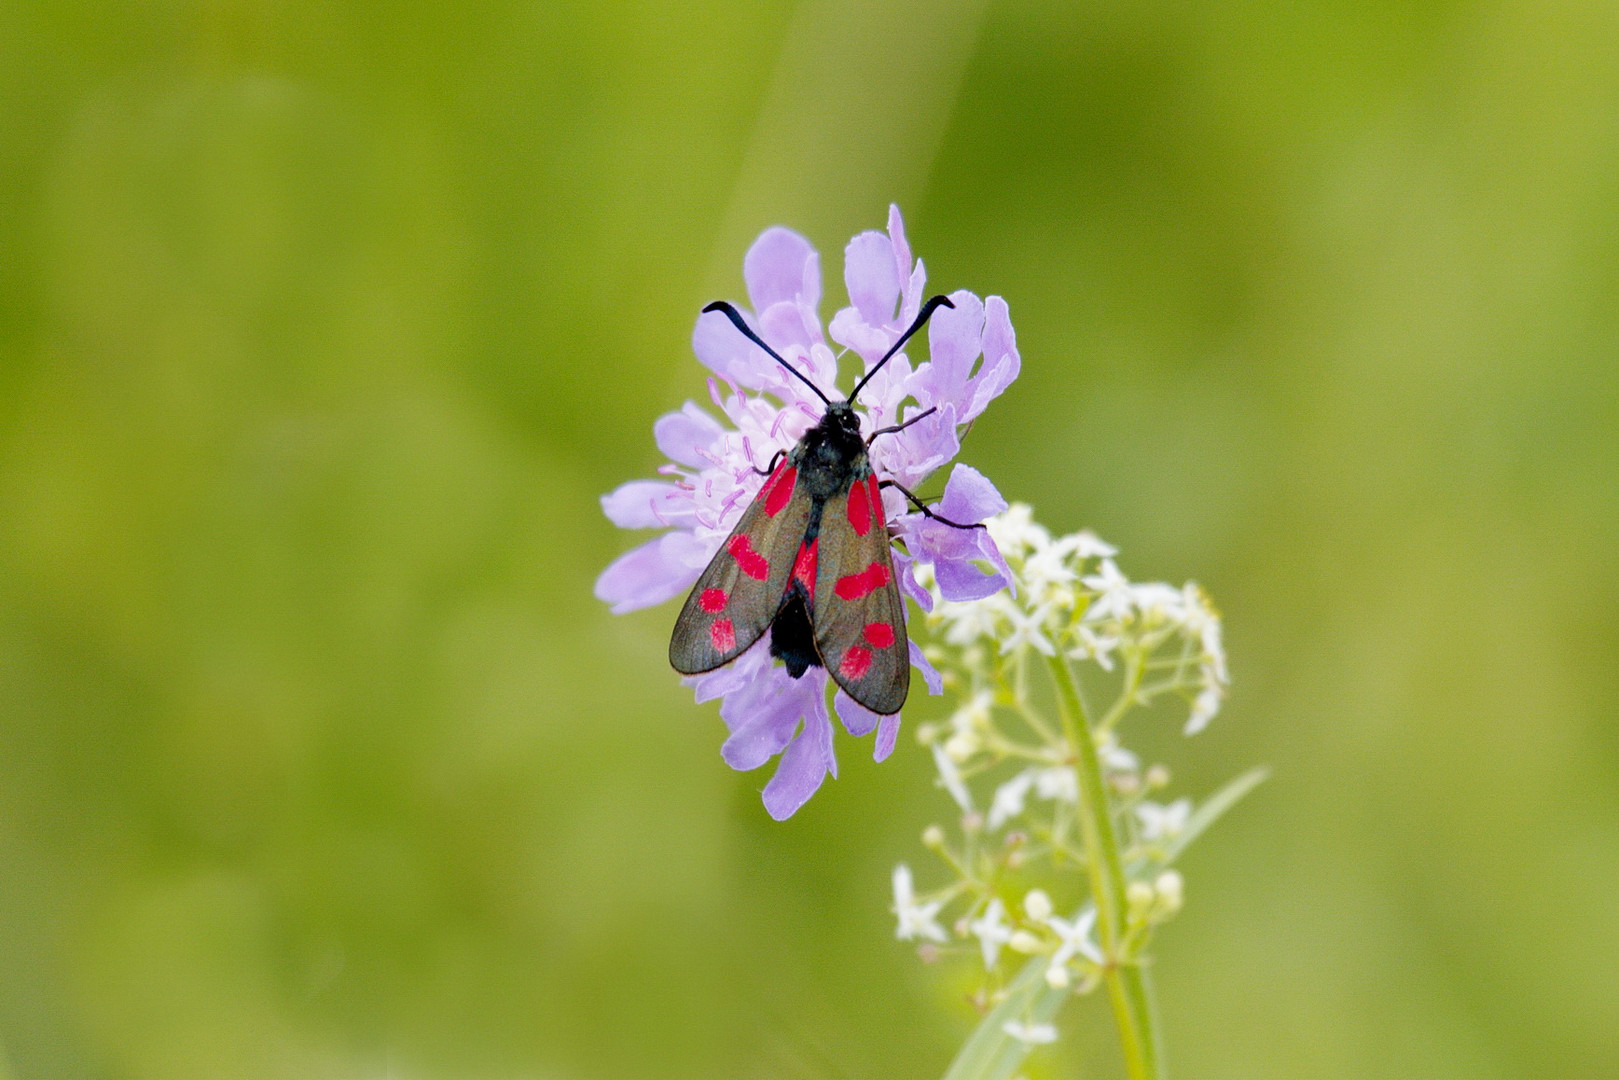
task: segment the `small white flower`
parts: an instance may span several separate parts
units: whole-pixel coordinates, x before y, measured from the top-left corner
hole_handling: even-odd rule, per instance
[[[1010,654],[1023,645],[1029,645],[1045,656],[1055,656],[1055,648],[1044,633],[1044,625],[1053,610],[1050,604],[1043,604],[1027,613],[1016,609],[1007,613],[1011,627],[1002,638],[1001,651],[1003,655]]]
[[[1184,829],[1189,819],[1193,804],[1189,798],[1181,798],[1166,806],[1148,800],[1136,805],[1135,812],[1141,826],[1141,836],[1143,840],[1169,839],[1179,835]]]
[[[1047,918],[1046,923],[1058,936],[1060,943],[1058,948],[1052,955],[1047,972],[1048,984],[1055,977],[1063,980],[1060,985],[1066,985],[1066,963],[1076,955],[1082,956],[1099,966],[1103,961],[1100,951],[1090,940],[1090,933],[1096,919],[1096,909],[1089,906],[1070,921],[1055,917]],[[1053,976],[1060,969],[1063,975]]]
[[[1074,628],[1073,632],[1078,643],[1069,653],[1070,657],[1080,660],[1092,659],[1105,671],[1111,672],[1114,668],[1113,652],[1122,643],[1122,639],[1115,635],[1098,634],[1088,626],[1082,624]]]
[[[986,524],[992,538],[1005,558],[1012,560],[1021,558],[1026,550],[1043,548],[1050,542],[1049,532],[1042,526],[1034,522],[1032,509],[1028,504],[1014,503],[1004,512],[989,519]]]
[[[974,809],[971,796],[954,762],[941,746],[936,743],[931,747],[941,783],[965,813],[972,813]]]
[[[967,646],[980,639],[998,639],[1000,622],[1008,610],[1015,610],[1009,599],[1002,594],[995,594],[990,597],[975,601],[952,602],[940,600],[936,603],[934,617],[945,624],[944,638],[950,645]]]
[[[1026,769],[998,787],[995,792],[988,814],[988,827],[998,828],[1007,821],[1022,814],[1024,810],[1027,793],[1034,782],[1034,770]]]
[[[1139,771],[1140,763],[1137,755],[1113,741],[1108,741],[1101,744],[1098,748],[1099,757],[1105,770],[1111,773],[1134,773]]]
[[[1006,1022],[1003,1026],[1003,1031],[1013,1038],[1028,1045],[1048,1044],[1056,1041],[1059,1033],[1052,1023],[1030,1023],[1015,1020]]]
[[[1010,941],[1013,935],[1013,927],[1004,921],[1005,909],[1002,900],[997,897],[991,900],[982,916],[968,924],[971,933],[979,938],[986,969],[994,969],[1001,947]]]
[[[1154,582],[1131,586],[1135,607],[1146,619],[1171,623],[1184,623],[1185,611],[1182,591],[1163,583]]]
[[[937,914],[943,904],[940,900],[918,905],[914,897],[911,873],[907,865],[898,863],[893,873],[894,910],[898,918],[896,937],[901,940],[910,940],[920,937],[937,942],[946,942],[947,934],[937,921]]]
[[[1052,594],[1072,593],[1068,587],[1079,577],[1068,561],[1070,537],[1030,554],[1023,564],[1020,576],[1021,582],[1030,595],[1043,598],[1056,599]]]
[[[1086,621],[1101,621],[1110,617],[1123,621],[1131,618],[1134,608],[1134,595],[1130,582],[1119,570],[1111,558],[1105,557],[1101,560],[1097,574],[1085,576],[1081,580],[1084,585],[1099,594],[1085,614]]]
[[[951,715],[950,722],[954,730],[960,732],[971,732],[991,725],[994,693],[989,690],[978,690],[968,699],[966,703]]]
[[[1036,771],[1034,779],[1036,792],[1042,798],[1074,804],[1078,803],[1078,785],[1076,775],[1072,769],[1064,766],[1054,766]]]
[[[1091,531],[1087,529],[1071,536],[1075,556],[1081,560],[1095,557],[1110,558],[1117,554],[1117,548],[1103,541]]]

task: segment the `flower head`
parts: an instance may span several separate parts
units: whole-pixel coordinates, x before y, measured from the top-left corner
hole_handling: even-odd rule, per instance
[[[820,323],[820,257],[805,238],[779,226],[761,234],[743,260],[750,310],[740,317],[803,377],[799,379],[751,341],[719,310],[700,315],[693,334],[693,351],[711,371],[707,394],[719,416],[692,402],[654,424],[654,438],[669,462],[658,470],[666,479],[631,481],[602,498],[603,513],[619,527],[666,530],[613,562],[597,579],[595,593],[618,614],[660,603],[689,590],[763,485],[763,471],[776,453],[789,451],[824,412],[822,396],[835,401],[838,363]],[[929,360],[914,365],[904,351],[896,353],[859,392],[860,424],[864,434],[931,414],[870,444],[871,465],[879,476],[913,489],[956,456],[961,430],[1016,378],[1020,363],[1005,301],[958,290],[933,317],[928,328]],[[780,754],[777,773],[764,789],[765,806],[778,820],[793,814],[836,769],[825,669],[815,666],[794,680],[762,640],[728,667],[687,679],[701,701],[718,698],[730,734],[721,753],[732,767],[751,770]],[[867,372],[898,342],[922,309],[926,276],[921,260],[913,261],[898,210],[891,207],[887,233],[863,232],[845,248],[844,278],[850,301],[830,322],[830,340],[859,355]],[[952,528],[911,509],[896,490],[884,494],[884,518],[904,549],[894,551],[895,570],[904,593],[929,608],[933,597],[916,580],[922,570],[947,600],[987,597],[1010,582],[1009,570],[988,530]],[[958,464],[949,477],[938,515],[964,525],[977,523],[1007,508],[994,486],[974,469]],[[839,691],[833,701],[837,717],[853,736],[876,731],[875,756],[881,761],[895,746],[899,715],[877,715]],[[939,692],[938,676],[912,642],[909,655],[933,693]]]

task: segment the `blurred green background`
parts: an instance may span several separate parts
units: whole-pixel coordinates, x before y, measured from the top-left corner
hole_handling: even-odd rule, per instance
[[[1275,776],[1187,859],[1189,909],[1161,938],[1157,978],[1175,1075],[1185,1079],[1619,1076],[1619,551],[1619,15],[1604,3],[752,3],[11,2],[0,3],[0,1075],[15,1077],[929,1078],[939,1075],[972,1020],[949,978],[892,941],[887,875],[946,806],[913,739],[878,769],[865,742],[839,738],[843,774],[786,825],[765,817],[755,775],[724,768],[716,708],[694,706],[664,661],[674,605],[615,619],[590,594],[594,574],[635,541],[600,518],[597,495],[656,466],[652,420],[704,389],[688,336],[703,301],[741,296],[740,257],[763,226],[798,227],[823,249],[827,318],[841,303],[841,245],[899,203],[934,286],[1005,295],[1019,334],[1025,375],[976,427],[963,455],[1059,530],[1090,526],[1119,545],[1132,577],[1201,580],[1225,611],[1235,684],[1227,711],[1196,741],[1159,740],[1190,794],[1260,762]],[[1108,1075],[1116,1059],[1095,1000],[1072,1009],[1069,1044],[1030,1076]]]

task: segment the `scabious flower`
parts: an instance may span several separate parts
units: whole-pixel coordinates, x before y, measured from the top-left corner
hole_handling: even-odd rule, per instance
[[[724,421],[691,401],[654,424],[656,445],[670,460],[660,481],[631,481],[601,499],[605,515],[620,527],[667,530],[613,562],[596,581],[596,595],[621,613],[660,603],[688,591],[762,485],[764,469],[777,451],[789,451],[824,409],[813,392],[737,331],[721,312],[700,315],[692,337],[695,354],[710,369],[709,398]],[[934,409],[926,419],[876,441],[869,452],[875,472],[913,490],[958,454],[961,430],[1017,377],[1020,362],[1005,301],[957,290],[928,323],[929,360],[914,365],[901,351],[861,391],[862,430],[867,434]],[[734,769],[754,769],[780,754],[780,764],[763,793],[766,809],[778,820],[792,815],[836,769],[825,669],[816,666],[796,680],[769,657],[768,635],[729,666],[685,680],[701,702],[718,698],[730,735],[721,752]],[[819,255],[804,237],[779,226],[765,231],[747,252],[742,269],[752,309],[743,316],[760,336],[834,401],[838,363],[817,314],[821,295]],[[887,234],[871,231],[856,236],[845,249],[844,278],[850,302],[830,320],[830,340],[856,354],[869,371],[920,313],[926,277],[922,261],[912,259],[898,208],[890,208]],[[904,545],[893,554],[901,590],[930,611],[934,596],[917,581],[921,568],[945,600],[964,601],[986,598],[1009,584],[1010,573],[989,531],[955,529],[912,512],[898,491],[883,496],[891,534]],[[957,464],[948,478],[937,513],[962,524],[978,523],[1007,508],[994,485],[974,469]],[[839,690],[834,699],[837,716],[854,737],[877,731],[873,756],[882,761],[895,746],[900,717],[872,714]],[[932,693],[940,692],[939,678],[913,641],[909,653]]]

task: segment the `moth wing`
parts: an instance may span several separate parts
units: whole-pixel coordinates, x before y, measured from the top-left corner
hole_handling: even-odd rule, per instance
[[[902,599],[894,574],[890,544],[875,475],[856,481],[847,493],[827,499],[820,527],[813,618],[817,648],[830,675],[850,697],[873,712],[884,715],[898,713],[908,694],[910,667]]]
[[[784,461],[765,483],[693,587],[674,626],[669,653],[671,665],[684,675],[701,674],[728,663],[755,643],[770,625],[778,611],[796,555],[807,531],[811,500],[796,493],[797,470]]]

